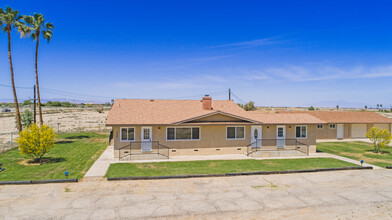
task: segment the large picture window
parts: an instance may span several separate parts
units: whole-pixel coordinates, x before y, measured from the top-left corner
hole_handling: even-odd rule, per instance
[[[120,135],[120,140],[123,141],[134,141],[135,139],[135,129],[133,128],[121,128]]]
[[[227,127],[227,139],[244,139],[245,137],[245,127],[243,126],[234,126],[236,127],[232,126],[234,127]]]
[[[177,128],[167,128],[167,140],[200,140],[200,128],[198,127],[181,127]]]
[[[296,138],[306,138],[307,136],[307,126],[296,126]]]

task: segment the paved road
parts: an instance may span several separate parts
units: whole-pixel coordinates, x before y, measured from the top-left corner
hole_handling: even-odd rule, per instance
[[[147,218],[161,217],[181,219],[185,216],[189,219],[279,219],[283,218],[296,219],[392,219],[392,170],[366,170],[364,171],[348,171],[313,173],[258,176],[228,177],[168,180],[116,181],[118,182],[95,181],[67,184],[27,185],[19,186],[0,186],[0,219],[80,219]]]

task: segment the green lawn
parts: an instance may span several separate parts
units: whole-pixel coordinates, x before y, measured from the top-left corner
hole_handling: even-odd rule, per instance
[[[392,166],[392,148],[390,147],[386,149],[382,149],[383,152],[378,154],[373,153],[373,145],[369,143],[361,142],[327,142],[323,143],[317,143],[317,149],[324,152],[338,155],[353,159],[358,161],[363,160],[367,163],[382,167],[388,166]]]
[[[108,178],[117,177],[140,176],[154,176],[177,175],[202,174],[218,174],[238,172],[267,171],[295,170],[306,169],[329,168],[348,167],[352,167],[357,165],[330,158],[308,158],[306,159],[280,159],[258,160],[224,160],[202,161],[180,162],[165,162],[143,163],[125,163],[111,164],[108,171],[107,176]]]
[[[59,135],[57,144],[49,153],[44,156],[45,158],[50,160],[52,162],[40,165],[25,165],[29,158],[26,157],[19,154],[19,150],[17,148],[6,152],[0,155],[0,162],[6,170],[0,173],[0,181],[23,180],[34,180],[57,179],[63,179],[65,170],[69,172],[69,178],[82,178],[95,161],[107,147],[108,135],[93,133],[78,133],[74,134],[63,134]]]

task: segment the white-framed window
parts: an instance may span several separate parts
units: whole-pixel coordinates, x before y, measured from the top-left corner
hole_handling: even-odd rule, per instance
[[[200,140],[200,127],[168,127],[166,130],[166,140],[170,141],[179,140]]]
[[[331,124],[330,123],[329,128],[334,129],[336,128],[336,124]]]
[[[319,129],[323,129],[323,125],[322,124],[318,124],[317,127]]]
[[[120,141],[134,141],[135,139],[135,128],[133,127],[122,127],[124,128],[120,128]]]
[[[306,138],[307,136],[307,126],[303,125],[305,126],[296,126],[296,138]]]
[[[226,139],[245,139],[245,127],[243,126],[228,126],[226,130]]]

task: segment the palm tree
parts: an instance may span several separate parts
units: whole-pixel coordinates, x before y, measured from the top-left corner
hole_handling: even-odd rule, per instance
[[[45,20],[44,16],[35,12],[33,16],[24,16],[23,19],[29,26],[29,33],[31,30],[31,38],[34,42],[36,40],[35,62],[35,70],[36,86],[37,90],[38,106],[40,121],[40,125],[43,125],[43,119],[41,106],[40,91],[39,87],[38,68],[38,53],[40,38],[41,34],[44,39],[45,39],[49,42],[52,39],[53,35],[52,29],[53,31],[54,27],[52,23],[46,23]]]
[[[17,10],[13,10],[11,7],[7,7],[5,11],[2,8],[0,11],[0,19],[2,22],[3,26],[2,30],[7,33],[8,37],[8,54],[10,66],[11,78],[11,82],[13,91],[15,107],[16,112],[17,128],[20,133],[22,130],[21,120],[18,102],[17,96],[14,79],[14,74],[12,61],[11,48],[11,32],[13,28],[18,28],[16,29],[20,32],[25,29],[24,28],[22,23],[20,22],[21,16],[18,16],[19,12]]]
[[[3,18],[2,17],[4,16],[5,12],[1,7],[0,10],[0,28],[4,28],[3,27],[4,22],[3,24]]]

